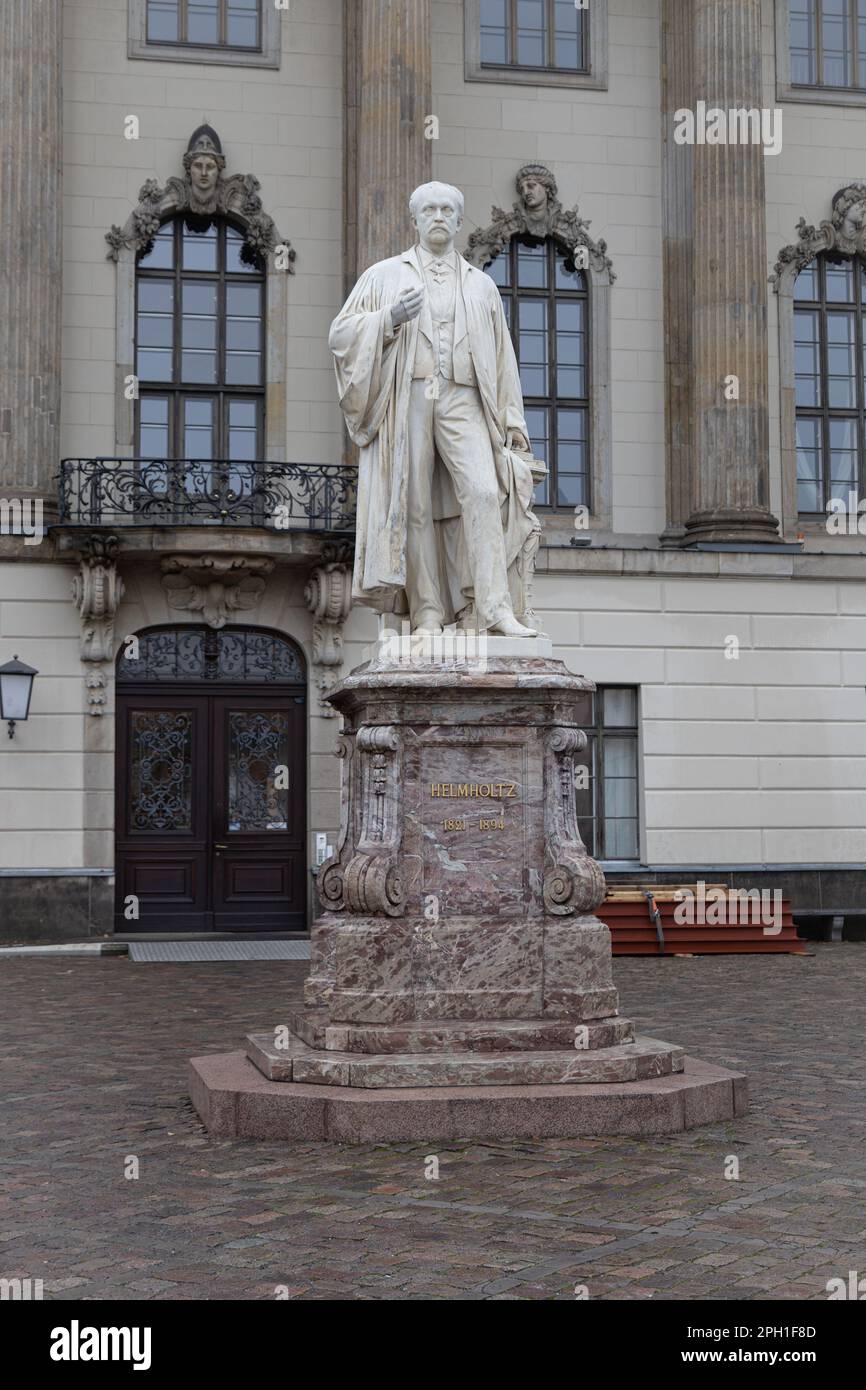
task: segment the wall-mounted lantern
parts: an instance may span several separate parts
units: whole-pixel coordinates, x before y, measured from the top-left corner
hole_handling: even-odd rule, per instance
[[[38,674],[37,670],[19,661],[17,655],[0,667],[0,719],[5,719],[8,723],[9,738],[14,737],[14,726],[17,721],[27,721],[34,677]]]

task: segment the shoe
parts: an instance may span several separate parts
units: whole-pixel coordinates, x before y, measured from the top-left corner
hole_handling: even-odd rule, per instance
[[[517,638],[526,638],[538,636],[536,629],[525,626],[516,619],[513,614],[505,614],[488,629],[490,635],[499,635]]]

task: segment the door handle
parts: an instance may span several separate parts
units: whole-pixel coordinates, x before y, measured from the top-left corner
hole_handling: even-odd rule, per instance
[[[214,848],[217,850],[226,850],[230,847],[226,844],[215,843]]]

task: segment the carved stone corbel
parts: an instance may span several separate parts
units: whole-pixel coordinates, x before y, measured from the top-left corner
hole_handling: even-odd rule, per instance
[[[162,562],[162,584],[169,606],[177,610],[200,613],[209,626],[215,629],[221,629],[235,612],[250,610],[258,604],[265,590],[266,578],[274,569],[274,560],[264,558],[213,555],[180,556],[165,557]]]
[[[335,711],[326,698],[329,692],[339,681],[343,655],[343,625],[351,607],[352,595],[352,574],[350,566],[344,563],[333,562],[318,566],[312,571],[305,588],[305,600],[314,619],[312,660],[319,693],[319,712],[325,717],[335,717]]]
[[[118,538],[112,536],[104,537],[93,535],[85,541],[78,571],[73,577],[71,588],[73,602],[81,619],[80,660],[98,664],[112,661],[114,653],[114,618],[124,592],[124,585],[117,569]],[[102,716],[106,702],[104,672],[92,669],[87,675],[88,711],[93,716]]]
[[[98,662],[111,660],[113,656],[113,621],[124,590],[123,582],[117,570],[116,562],[118,542],[116,537],[92,536],[85,541],[79,568],[72,581],[72,598],[81,618],[81,657],[83,661]]]
[[[545,911],[554,915],[590,914],[604,900],[606,886],[604,875],[599,865],[588,853],[579,834],[575,796],[574,755],[586,747],[587,739],[584,731],[571,727],[558,727],[551,730],[546,739],[545,766],[545,868],[542,891]]]
[[[402,836],[402,783],[400,775],[401,738],[398,729],[392,726],[365,726],[358,731],[356,743],[360,764],[352,783],[353,788],[360,801],[360,831],[355,852],[344,871],[345,904],[356,913],[401,916],[405,909],[406,891],[399,859]]]

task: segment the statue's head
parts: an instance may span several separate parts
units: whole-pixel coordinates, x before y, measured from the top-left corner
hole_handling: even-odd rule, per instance
[[[862,234],[866,220],[866,184],[858,181],[837,192],[833,199],[833,221],[846,250]]]
[[[546,211],[548,203],[556,200],[558,191],[556,181],[552,173],[546,166],[536,163],[523,166],[518,172],[515,179],[516,190],[529,216],[540,216]]]
[[[434,181],[415,188],[409,200],[409,208],[413,223],[418,231],[421,244],[432,250],[441,250],[449,248],[462,224],[464,211],[464,199],[460,190],[449,184]]]
[[[209,126],[203,124],[191,136],[183,161],[190,188],[190,206],[192,211],[203,213],[216,211],[219,178],[226,164],[218,134]]]

